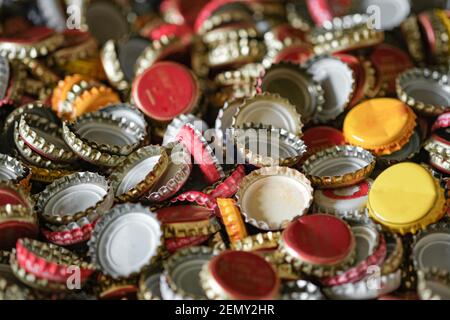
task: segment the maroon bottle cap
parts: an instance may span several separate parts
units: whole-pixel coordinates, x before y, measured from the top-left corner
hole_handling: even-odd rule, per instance
[[[339,145],[345,145],[345,139],[343,133],[339,130],[332,127],[324,126],[318,126],[307,130],[304,132],[303,139],[307,147],[309,153],[320,150]]]
[[[316,265],[336,265],[346,260],[353,252],[355,245],[355,239],[349,226],[342,220],[334,216],[323,214],[316,214],[312,215],[304,216],[293,222],[285,229],[282,235],[282,240],[288,251],[304,262]]]
[[[8,37],[6,38],[0,37],[0,42],[7,42],[21,44],[30,44],[38,42],[51,36],[55,33],[52,29],[45,27],[33,27],[27,29],[22,32],[17,33],[12,37]]]
[[[156,212],[158,219],[162,224],[177,223],[181,223],[201,221],[208,220],[213,216],[214,212],[206,208],[200,206],[190,205],[179,205],[177,206],[172,206],[160,209]]]
[[[279,279],[272,265],[261,256],[255,253],[240,251],[226,251],[212,259],[207,267],[211,277],[211,281],[215,282],[224,292],[227,297],[238,300],[258,300],[273,299],[277,296],[280,284]]]
[[[172,62],[160,62],[147,69],[138,77],[134,80],[132,90],[132,97],[137,107],[149,117],[159,121],[169,121],[181,114],[190,112],[197,104],[199,97],[199,86],[193,73],[187,68],[180,64]]]
[[[396,47],[384,43],[375,47],[370,57],[371,62],[372,62],[377,70],[379,76],[379,80],[387,84],[388,94],[396,94],[396,82],[397,76],[405,71],[414,67],[414,65],[411,59],[407,53],[400,49]]]
[[[298,64],[302,64],[308,60],[313,54],[312,49],[308,46],[304,44],[296,44],[283,48],[281,51],[277,53],[274,59],[275,63],[285,62],[289,62]]]

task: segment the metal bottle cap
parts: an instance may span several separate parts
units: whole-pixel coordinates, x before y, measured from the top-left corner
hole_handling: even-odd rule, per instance
[[[246,221],[256,227],[263,230],[279,230],[285,228],[287,224],[295,218],[306,213],[312,202],[312,189],[309,180],[302,174],[296,170],[283,167],[266,167],[253,172],[244,178],[240,184],[239,189],[236,195],[241,212],[244,216]]]
[[[158,255],[160,250],[162,233],[160,224],[156,217],[149,209],[137,204],[126,204],[116,206],[101,219],[97,224],[89,244],[89,253],[93,262],[105,273],[115,278],[122,277],[126,277],[139,272],[145,267],[155,260]]]

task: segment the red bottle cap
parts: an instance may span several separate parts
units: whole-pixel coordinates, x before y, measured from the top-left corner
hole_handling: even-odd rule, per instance
[[[279,285],[279,279],[271,264],[258,254],[250,252],[236,251],[226,251],[212,259],[209,264],[209,271],[213,280],[223,289],[227,296],[237,300],[251,300],[274,299],[278,293]]]
[[[290,224],[284,231],[282,235],[282,239],[287,248],[292,251],[302,260],[308,263],[319,265],[333,265],[338,264],[346,260],[353,251],[355,244],[354,237],[350,228],[344,221],[334,216],[323,214],[315,214],[313,215],[303,216]]]
[[[324,126],[317,126],[309,129],[304,132],[303,139],[307,147],[308,153],[312,152],[313,153],[318,150],[326,149],[326,148],[345,144],[345,140],[344,136],[342,132],[332,127]]]
[[[160,220],[162,224],[192,222],[208,220],[213,216],[214,212],[206,208],[198,206],[192,205],[179,205],[177,206],[173,206],[160,209],[156,212],[157,214],[158,220]]]
[[[30,44],[38,42],[53,35],[55,33],[52,29],[45,27],[34,27],[26,29],[22,32],[15,34],[14,37],[0,38],[0,42],[11,42],[19,44]]]
[[[381,44],[376,46],[371,54],[370,59],[376,68],[379,75],[380,80],[388,84],[388,94],[396,94],[396,80],[399,74],[403,73],[405,71],[414,67],[414,65],[409,55],[402,50],[393,46],[386,44]]]
[[[134,80],[132,90],[132,98],[139,109],[151,118],[160,121],[169,121],[181,114],[190,112],[196,106],[199,96],[199,87],[196,79],[192,72],[187,68],[180,64],[172,62],[160,62],[147,69],[138,77]]]
[[[202,236],[196,236],[188,237],[174,238],[166,239],[165,242],[165,246],[167,250],[169,253],[173,253],[179,250],[187,247],[196,246],[200,245],[208,240],[210,236],[208,235],[204,235]]]
[[[286,62],[290,62],[298,64],[302,64],[308,60],[313,54],[311,48],[303,44],[295,44],[282,49],[275,57],[274,60],[275,63]]]

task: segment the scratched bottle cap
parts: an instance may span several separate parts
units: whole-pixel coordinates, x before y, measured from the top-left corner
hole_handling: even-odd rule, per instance
[[[450,228],[449,223],[442,222],[427,227],[426,229],[415,235],[412,247],[412,259],[417,270],[422,270],[436,268],[443,270],[450,271],[450,263],[445,257],[450,244],[449,243],[450,238],[448,232]]]
[[[297,217],[306,213],[312,202],[312,195],[313,191],[309,180],[302,174],[296,170],[283,167],[266,167],[253,172],[242,180],[236,195],[238,205],[245,218],[246,222],[262,230],[277,230],[284,229],[288,223]]]
[[[92,222],[109,210],[112,205],[113,198],[111,184],[106,178],[95,173],[85,172],[79,172],[55,181],[38,194],[36,207],[41,217],[51,224],[62,225],[66,225],[72,222],[76,222],[85,217]]]
[[[368,195],[371,185],[374,182],[370,179],[367,179],[352,186],[333,189],[319,189],[314,192],[314,211],[317,212],[328,213],[340,216],[350,213],[363,215],[366,211],[366,207],[368,199]]]
[[[89,254],[92,258],[92,262],[104,273],[115,278],[122,277],[126,277],[139,272],[144,268],[154,262],[160,251],[162,233],[160,224],[155,215],[148,209],[139,204],[123,204],[115,207],[110,211],[97,223],[90,241],[89,242]]]
[[[428,69],[420,69],[416,68],[407,71],[400,75],[397,80],[397,93],[401,100],[417,111],[426,115],[438,115],[448,110],[448,106],[450,105],[450,86],[447,74]]]
[[[272,265],[259,255],[255,253],[240,251],[226,251],[211,259],[209,263],[205,264],[200,274],[200,283],[205,292],[206,296],[210,299],[245,300],[268,300],[277,298],[280,286],[280,281]]]
[[[370,217],[393,232],[402,234],[413,233],[413,234],[429,225],[438,221],[445,213],[445,203],[444,190],[440,187],[439,183],[426,169],[419,165],[414,163],[405,162],[392,166],[381,173],[375,180],[369,193],[368,210]],[[414,202],[414,206],[409,205]]]
[[[342,270],[353,263],[355,254],[355,239],[353,234],[349,225],[342,220],[336,217],[324,214],[315,214],[301,217],[290,224],[283,232],[281,242],[281,249],[285,256],[286,261],[292,264],[296,269],[301,270],[306,273],[321,277],[335,275],[337,271]],[[318,246],[311,245],[314,243],[321,243],[324,245]]]
[[[308,74],[306,70],[292,64],[284,63],[279,63],[281,64],[272,65],[259,80],[259,86],[262,91],[278,94],[287,99],[297,108],[297,112],[302,115],[302,118],[305,122],[312,118],[317,111],[322,109],[323,104],[325,103],[323,95],[324,94],[322,86],[314,80],[310,74]]]
[[[278,129],[282,129],[300,136],[303,125],[301,119],[301,115],[297,112],[295,107],[287,100],[275,94],[263,93],[265,94],[259,94],[249,99],[245,100],[236,112],[233,118],[232,125],[233,128],[239,128],[248,123],[267,125]]]
[[[205,293],[200,283],[200,279],[199,274],[203,266],[209,262],[214,255],[214,252],[212,248],[199,246],[197,247],[192,247],[180,250],[164,262],[164,272],[161,276],[160,281],[161,293],[163,300],[200,300],[206,298]]]
[[[355,76],[353,71],[348,65],[337,58],[329,56],[317,56],[312,58],[305,63],[305,67],[312,76],[314,80],[322,86],[324,93],[325,102],[315,115],[313,120],[320,122],[324,122],[334,119],[341,114],[351,101],[355,90]]]
[[[134,102],[139,109],[151,118],[160,121],[169,121],[181,114],[186,113],[190,113],[196,107],[200,97],[199,90],[199,85],[195,77],[191,71],[185,67],[177,63],[171,62],[160,62],[147,69],[133,81],[132,95]],[[169,73],[172,76],[168,77]]]
[[[307,159],[303,164],[302,168],[314,186],[321,188],[333,188],[350,186],[368,178],[375,168],[375,159],[370,152],[361,148],[347,145],[334,147],[320,151]]]

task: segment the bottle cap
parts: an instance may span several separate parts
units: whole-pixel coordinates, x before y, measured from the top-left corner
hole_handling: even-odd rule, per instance
[[[370,217],[393,232],[397,232],[401,234],[414,233],[430,224],[439,220],[445,213],[446,206],[445,202],[444,191],[439,185],[439,182],[424,168],[417,164],[411,163],[402,163],[393,166],[387,169],[380,174],[375,181],[369,193],[368,209]]]
[[[396,91],[396,80],[399,75],[408,70],[414,67],[414,65],[407,53],[396,47],[383,43],[374,48],[370,56],[370,60],[377,71],[377,75],[379,84],[386,91],[378,94],[395,95]]]
[[[177,141],[177,136],[184,126],[184,125],[189,124],[193,125],[195,129],[202,133],[209,129],[209,128],[205,121],[191,114],[181,114],[173,119],[171,123],[167,127],[163,139],[163,146],[167,146],[169,144]]]
[[[168,155],[163,147],[155,146],[148,146],[140,149],[129,155],[124,162],[114,169],[110,176],[114,190],[116,199],[114,200],[117,202],[125,202],[137,200],[146,194],[158,181],[168,168],[169,162]]]
[[[262,300],[275,299],[278,295],[279,291],[280,281],[272,265],[259,255],[255,253],[240,251],[226,251],[211,259],[209,263],[205,264],[200,274],[200,282],[205,292],[206,296],[210,299],[253,300]]]
[[[17,159],[4,154],[0,154],[0,181],[9,181],[13,183],[21,185],[25,188],[29,187],[30,169]]]
[[[417,128],[407,144],[400,150],[393,153],[389,155],[385,155],[377,158],[380,162],[389,165],[397,164],[397,163],[412,159],[420,152],[422,145],[420,130]]]
[[[348,224],[336,217],[324,214],[315,214],[301,217],[291,223],[283,232],[280,244],[282,253],[283,251],[286,261],[292,264],[296,270],[300,270],[308,274],[320,277],[333,276],[340,270],[344,270],[353,263],[355,254],[355,238]],[[312,245],[318,243],[322,245]]]
[[[133,122],[142,129],[145,133],[148,132],[148,124],[143,114],[134,106],[130,104],[126,103],[121,103],[117,104],[113,104],[109,105],[102,109],[98,112],[105,113],[111,115],[116,118],[124,118],[131,122]]]
[[[150,267],[143,271],[139,279],[139,287],[138,298],[141,300],[162,300],[160,286],[160,278],[163,271],[161,266],[157,264],[156,266]]]
[[[39,27],[37,26],[29,28],[23,32],[19,33],[16,33],[14,38],[0,38],[0,55],[11,60],[15,59],[34,58],[45,56],[59,47],[64,42],[64,38],[61,34],[53,32],[53,30],[46,27]]]
[[[164,272],[161,276],[160,281],[161,295],[164,300],[198,300],[205,299],[205,293],[200,283],[200,279],[199,274],[202,269],[203,265],[208,263],[214,255],[214,252],[211,248],[198,246],[199,247],[192,247],[180,250],[164,262]]]
[[[178,145],[174,143],[171,143],[166,146],[166,151],[170,161],[167,169],[165,172],[154,186],[147,196],[143,197],[147,200],[154,202],[161,202],[170,198],[176,194],[183,186],[187,181],[190,175],[192,168],[191,158],[190,155],[182,145]]]
[[[172,62],[160,62],[147,69],[139,76],[134,80],[132,92],[133,99],[139,109],[151,118],[160,121],[169,121],[183,113],[189,113],[197,106],[199,99],[199,85],[195,77],[191,71],[182,65]],[[170,73],[171,77],[167,77]]]
[[[240,212],[234,200],[230,199],[218,198],[217,201],[220,212],[222,218],[222,222],[225,224],[226,230],[231,242],[235,242],[244,238],[247,237],[247,231],[243,220]]]
[[[305,63],[305,67],[312,76],[314,80],[322,86],[324,93],[325,102],[322,107],[323,108],[318,109],[313,119],[318,122],[325,122],[334,119],[341,114],[350,103],[355,91],[355,75],[352,69],[338,58],[329,56],[317,56],[312,58]]]
[[[196,129],[192,124],[185,124],[179,132],[177,136],[177,140],[184,145],[189,152],[193,157],[196,165],[198,164],[207,181],[211,184],[225,177],[222,167],[219,162],[219,158],[215,155],[214,151],[201,132]]]
[[[416,123],[416,117],[413,111],[409,107],[399,100],[383,98],[381,99],[374,99],[368,100],[354,107],[347,115],[344,122],[343,132],[346,139],[350,144],[356,145],[366,149],[372,151],[377,155],[388,155],[401,149],[410,139],[413,134]]]
[[[288,281],[283,283],[281,290],[281,295],[280,299],[283,300],[324,300],[325,298],[321,291],[319,287],[312,283],[305,280],[296,280],[294,281]]]
[[[234,171],[227,175],[227,177],[207,188],[204,192],[209,195],[213,198],[217,199],[218,198],[230,198],[234,196],[238,190],[240,184],[242,180],[246,174],[245,169],[243,165],[238,165]]]
[[[66,225],[72,222],[76,222],[83,218],[87,218],[92,222],[102,215],[111,208],[113,200],[112,188],[110,182],[105,178],[99,174],[87,172],[78,172],[71,175],[67,176],[55,181],[46,187],[42,192],[37,195],[37,200],[36,207],[41,217],[46,221],[55,225]]]
[[[438,115],[443,113],[448,110],[448,106],[450,106],[450,85],[448,75],[431,69],[420,69],[416,68],[407,71],[400,75],[397,80],[397,93],[401,100],[418,112],[428,115]]]
[[[96,1],[83,5],[83,22],[87,24],[89,30],[98,41],[101,46],[108,40],[111,39],[118,40],[126,36],[129,32],[129,26],[126,13],[128,8],[113,1],[108,1],[102,0],[100,1]]]
[[[313,78],[305,69],[288,63],[279,63],[270,67],[259,80],[258,87],[263,92],[268,92],[278,94],[284,98],[288,99],[296,108],[298,113],[301,114],[302,118],[306,122],[313,117],[314,114],[322,109],[325,102],[324,99],[324,92],[322,86],[317,82]]]
[[[287,100],[278,95],[265,93],[263,94],[259,94],[249,99],[245,100],[236,112],[233,118],[232,125],[233,128],[241,128],[244,124],[249,123],[260,124],[270,126],[279,129],[283,129],[296,135],[301,135],[303,125],[300,116],[293,105]]]
[[[375,227],[368,225],[352,225],[352,231],[355,237],[356,243],[356,258],[353,266],[339,273],[335,276],[323,279],[320,281],[327,286],[333,286],[356,282],[362,280],[367,276],[369,268],[376,266],[380,266],[383,262],[386,256],[386,243],[383,236],[379,234]]]
[[[412,259],[417,270],[422,270],[434,268],[450,271],[450,264],[445,257],[450,245],[449,242],[450,238],[449,234],[450,226],[448,223],[442,222],[427,227],[427,228],[414,236],[414,240],[411,247],[412,248],[411,255]]]
[[[317,212],[334,214],[341,217],[350,213],[362,215],[366,213],[366,207],[368,199],[368,193],[373,182],[371,179],[367,179],[352,186],[333,189],[323,189],[315,190],[314,195],[314,211]]]
[[[104,273],[114,278],[123,277],[128,277],[139,272],[154,261],[159,254],[160,247],[162,243],[162,233],[160,224],[156,217],[149,209],[137,204],[124,204],[116,206],[103,217],[100,220],[96,225],[91,239],[89,242],[89,254],[92,258],[92,262]]]
[[[386,241],[386,249],[387,247],[386,257],[381,267],[382,267],[381,271],[382,275],[387,275],[392,273],[400,269],[404,256],[404,248],[402,238],[396,234],[388,232],[383,232],[383,235]]]
[[[271,166],[276,165],[289,167],[295,165],[302,157],[306,151],[306,147],[303,141],[297,136],[282,129],[269,129],[262,126],[244,124],[243,129],[238,129],[234,131],[235,140],[237,151],[248,163],[258,167],[263,166]]]
[[[321,54],[333,52],[349,51],[373,46],[384,41],[384,32],[378,30],[371,25],[370,18],[368,15],[355,14],[353,15],[347,15],[343,17],[335,17],[334,19],[326,21],[322,27],[315,28],[309,35],[309,40],[314,46],[314,50],[316,54]]]
[[[262,230],[279,230],[285,228],[288,223],[297,217],[306,213],[312,202],[312,195],[313,191],[309,180],[302,174],[296,170],[283,167],[268,167],[254,171],[243,179],[236,194],[237,202],[245,218],[246,222]]]
[[[307,159],[303,164],[302,168],[314,186],[322,188],[334,188],[350,186],[368,178],[374,170],[376,161],[372,154],[368,151],[358,147],[345,145],[343,146],[338,146],[323,150],[316,153]]]
[[[59,162],[72,162],[76,161],[76,156],[63,141],[61,127],[45,118],[32,114],[24,114],[18,123],[18,131],[21,139],[34,151],[38,153],[45,158]]]
[[[16,248],[16,256],[18,265],[29,273],[33,274],[39,278],[54,282],[62,283],[66,284],[68,279],[73,274],[69,269],[73,266],[79,267],[80,273],[80,280],[83,284],[95,270],[93,266],[85,262],[80,258],[69,250],[50,244],[24,238],[17,241]]]
[[[311,155],[319,151],[332,147],[345,144],[345,139],[341,131],[332,127],[324,126],[316,126],[306,130],[303,135],[302,139],[303,139],[307,147],[307,155]]]
[[[418,285],[417,289],[419,296],[421,300],[446,300],[450,299],[450,273],[446,270],[435,268],[426,268],[428,269],[418,271]]]
[[[83,141],[86,149],[93,149],[114,155],[127,156],[135,150],[142,144],[146,137],[146,132],[137,124],[125,118],[118,118],[113,115],[103,112],[96,111],[84,114],[78,118],[73,124],[69,124],[69,128],[79,140]]]
[[[220,228],[214,216],[214,211],[207,208],[195,205],[174,205],[157,210],[156,214],[163,227],[164,234],[165,238],[177,238],[210,235],[220,230]]]

